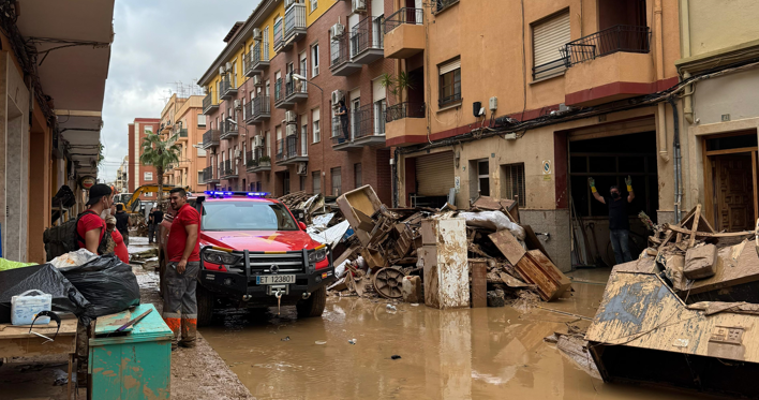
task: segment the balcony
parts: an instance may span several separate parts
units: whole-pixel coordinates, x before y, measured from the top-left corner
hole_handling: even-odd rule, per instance
[[[219,110],[219,105],[218,103],[214,104],[213,99],[213,95],[212,91],[208,91],[210,92],[204,97],[203,102],[203,114],[208,115],[209,115]]]
[[[598,32],[568,43],[561,49],[567,69],[565,73],[565,104],[575,106],[590,106],[651,93],[655,75],[650,47],[650,28],[643,26],[617,25],[608,29]]]
[[[344,151],[354,149],[359,149],[367,146],[374,147],[385,147],[386,138],[385,135],[385,107],[378,104],[370,104],[359,108],[352,113],[350,124],[351,132],[351,140],[339,144],[339,140],[333,140],[333,150]],[[339,134],[338,139],[342,136],[339,120],[334,122]]]
[[[188,140],[188,129],[186,128],[181,128],[183,129],[179,129],[177,133],[179,143],[180,142]]]
[[[230,100],[237,95],[237,88],[236,83],[229,74],[228,74],[223,77],[222,81],[221,90],[221,98],[225,100]]]
[[[427,142],[427,130],[426,107],[425,103],[413,103],[406,102],[387,107],[385,114],[386,128],[386,144],[388,147],[393,146],[406,146]]]
[[[280,139],[276,141],[276,152],[275,159],[278,164],[285,160],[285,148],[284,150],[285,141],[281,139]]]
[[[225,140],[230,140],[234,137],[238,137],[238,128],[237,124],[233,123],[232,121],[226,120],[221,123],[220,139]]]
[[[246,61],[244,71],[246,77],[252,77],[256,74],[262,72],[269,67],[269,52],[268,47],[261,42],[257,42],[250,54],[249,52],[245,59]]]
[[[250,173],[255,173],[269,171],[271,170],[271,158],[267,155],[269,150],[262,147],[256,147],[254,150],[247,152],[246,170]]]
[[[280,100],[274,103],[277,108],[291,109],[295,104],[308,99],[307,82],[300,80],[296,80],[293,76],[293,74],[301,74],[297,69],[286,75],[284,81],[284,95],[280,95]]]
[[[245,113],[246,117],[245,122],[250,125],[258,124],[270,118],[270,96],[259,95],[245,105]]]
[[[220,131],[211,129],[207,131],[203,134],[203,141],[202,146],[204,150],[208,150],[210,148],[219,146],[220,140]]]
[[[283,157],[279,164],[284,165],[294,164],[300,162],[307,162],[308,160],[307,148],[309,144],[301,139],[300,135],[289,135],[284,140],[284,152]]]
[[[352,29],[350,41],[352,58],[355,63],[364,64],[369,64],[384,57],[384,35],[382,27],[382,21],[378,19],[374,21],[372,17],[367,17],[362,20]]]
[[[279,18],[275,23],[273,29],[273,37],[274,41],[273,44],[273,48],[274,52],[278,52],[282,50],[286,50],[285,45],[283,27],[283,19]]]
[[[236,163],[232,163],[232,160],[227,160],[219,164],[220,175],[222,179],[233,179],[238,177],[238,173]]]
[[[285,12],[285,24],[284,39],[287,44],[291,44],[301,40],[301,39],[305,38],[307,32],[306,17],[306,4],[297,2],[291,5]]]
[[[276,108],[282,108],[289,109],[293,107],[290,105],[285,106],[285,97],[284,78],[279,78],[274,80],[274,104]]]
[[[213,170],[213,166],[209,166],[203,169],[203,183],[206,184],[218,184],[220,180],[219,179],[218,175],[214,177]]]
[[[332,40],[330,44],[330,69],[334,76],[349,76],[361,70],[363,65],[352,61],[350,51],[349,40],[349,36],[344,34],[343,36]]]
[[[386,19],[384,23],[384,58],[406,59],[424,50],[426,42],[426,35],[424,25],[424,10],[420,8],[415,8],[403,7]]]

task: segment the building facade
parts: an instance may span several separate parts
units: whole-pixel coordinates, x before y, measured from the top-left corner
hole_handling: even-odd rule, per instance
[[[159,133],[161,120],[157,118],[136,118],[133,122],[128,124],[129,150],[128,148],[129,166],[129,193],[134,193],[136,189],[143,185],[150,184],[157,184],[157,175],[154,167],[142,165],[139,160],[142,152],[142,142],[148,134]],[[146,193],[139,197],[141,201],[156,201],[156,193]]]
[[[127,193],[129,189],[129,178],[128,174],[129,170],[129,157],[127,154],[124,158],[117,171],[115,183],[115,187],[118,193]]]
[[[194,95],[184,98],[179,98],[174,94],[162,113],[162,134],[177,137],[177,144],[180,148],[179,163],[171,169],[167,175],[166,183],[186,188],[193,192],[205,191],[206,187],[202,174],[206,164],[206,151],[202,147],[202,135],[206,130],[206,117],[202,110],[202,104],[204,96]]]
[[[209,152],[204,177],[209,188],[266,191],[278,196],[300,190],[335,196],[362,185],[371,184],[384,202],[390,203],[390,150],[385,144],[384,113],[386,91],[380,81],[384,73],[393,73],[393,61],[383,58],[381,24],[386,4],[382,2],[284,1],[264,0],[245,22],[236,23],[226,38],[227,46],[198,82],[208,90],[202,107],[208,118],[208,130],[204,133],[203,146]],[[343,127],[334,110],[341,99],[348,107],[347,140],[341,140]]]
[[[442,206],[453,190],[457,206],[466,207],[481,194],[519,201],[521,221],[537,231],[547,233],[543,243],[556,264],[564,271],[583,263],[592,263],[596,252],[613,265],[609,249],[608,208],[593,198],[587,182],[591,176],[602,194],[608,195],[611,184],[624,188],[624,178],[631,175],[637,199],[629,206],[635,239],[645,246],[646,230],[632,214],[643,210],[657,222],[674,220],[673,119],[671,107],[656,94],[679,83],[675,62],[680,58],[679,10],[677,2],[658,0],[567,0],[547,2],[504,2],[440,0],[427,3],[405,1],[385,21],[385,56],[399,60],[409,79],[411,88],[387,109],[387,145],[399,147],[397,175],[399,205]],[[694,202],[680,202],[681,209]]]

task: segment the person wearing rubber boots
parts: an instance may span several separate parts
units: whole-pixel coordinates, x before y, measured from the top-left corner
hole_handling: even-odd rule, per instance
[[[184,189],[176,188],[170,191],[170,203],[172,208],[176,213],[170,228],[166,246],[169,260],[164,277],[166,284],[167,292],[165,296],[163,319],[172,330],[174,334],[172,349],[176,349],[178,345],[184,347],[195,347],[197,320],[196,286],[200,265],[198,236],[200,228],[200,214],[187,203],[187,194]]]
[[[602,203],[607,205],[609,209],[609,220],[610,238],[615,257],[616,264],[621,264],[633,260],[629,247],[629,225],[627,205],[633,201],[635,197],[632,186],[632,180],[629,175],[625,180],[627,188],[628,194],[627,198],[622,197],[618,186],[610,186],[610,196],[601,196],[597,191],[595,184],[595,180],[591,177],[588,178],[588,183],[595,199]]]

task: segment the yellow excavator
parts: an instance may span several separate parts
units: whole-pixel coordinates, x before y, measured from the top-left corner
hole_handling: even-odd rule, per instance
[[[158,193],[158,184],[150,184],[148,185],[143,185],[137,188],[134,193],[118,194],[115,202],[124,204],[124,210],[129,213],[140,213],[142,202],[139,198],[147,193]],[[163,184],[163,190],[164,198],[168,198],[168,193],[177,186],[173,185]]]

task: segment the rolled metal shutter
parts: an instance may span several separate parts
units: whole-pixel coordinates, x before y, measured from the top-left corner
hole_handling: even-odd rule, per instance
[[[454,187],[454,161],[452,152],[441,152],[443,153],[433,154],[416,158],[416,178],[418,185],[418,194],[428,196],[447,196],[450,189]]]
[[[571,41],[570,26],[570,17],[568,11],[548,20],[533,26],[533,46],[534,66],[540,66],[550,62],[558,60],[562,58],[560,51],[567,43]]]

